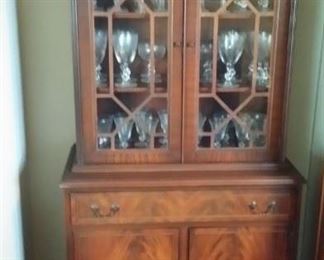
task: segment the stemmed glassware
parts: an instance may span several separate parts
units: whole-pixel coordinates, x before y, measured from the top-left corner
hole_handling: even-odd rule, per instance
[[[163,82],[162,81],[161,75],[157,73],[156,74],[155,65],[153,62],[152,63],[150,58],[152,50],[151,45],[148,43],[140,43],[138,47],[138,53],[141,58],[145,61],[147,62],[147,66],[145,70],[141,75],[141,81],[144,83],[149,83],[154,80],[154,82],[159,83]],[[154,56],[155,60],[162,60],[164,57],[166,53],[166,48],[163,44],[158,44],[153,46]]]
[[[122,114],[116,114],[114,117],[114,122],[116,127],[119,140],[119,144],[120,148],[124,149],[128,148],[129,144],[128,142],[129,142],[131,136],[134,123],[134,121],[133,120],[128,118],[126,115]]]
[[[219,40],[219,51],[221,60],[226,66],[226,72],[224,75],[224,81],[222,85],[224,87],[238,87],[238,81],[236,75],[235,65],[239,60],[243,53],[246,36],[245,33],[241,33],[234,30],[231,30],[226,32],[221,33]]]
[[[268,86],[270,77],[269,72],[269,60],[271,44],[272,40],[272,36],[271,34],[264,31],[263,31],[259,33],[258,43],[259,53],[257,61],[257,85],[260,87],[264,87],[264,88]],[[249,36],[249,40],[250,50],[253,58],[254,35],[255,35],[252,31]],[[253,73],[253,65],[252,62],[249,66],[249,70],[250,76],[251,77]]]
[[[219,148],[223,146],[227,143],[229,138],[226,132],[227,127],[226,126],[222,126],[227,119],[227,114],[223,112],[218,112],[213,114],[211,119],[209,119],[210,126],[211,126],[213,131],[216,131],[214,138],[213,146],[216,148]]]
[[[135,60],[137,47],[138,43],[138,34],[130,30],[118,30],[114,32],[113,39],[114,52],[116,57],[117,61],[120,65],[121,75],[117,78],[117,82],[116,86],[123,87],[137,87],[136,79],[131,77],[131,71],[129,65]]]
[[[151,0],[152,3],[155,11],[157,11],[162,12],[167,10],[167,3],[166,1],[168,0]]]
[[[212,60],[213,44],[211,43],[203,43],[202,45],[201,43],[200,54],[200,60],[201,60],[200,64],[200,68],[201,72],[200,73],[201,77],[200,79],[201,83],[211,83],[212,81]]]
[[[248,6],[247,1],[245,0],[234,0],[234,2],[241,10],[245,10]]]
[[[135,124],[137,132],[139,137],[140,145],[141,146],[147,147],[149,145],[151,138],[151,134],[155,133],[158,122],[158,119],[151,113],[147,111],[140,111],[135,114]]]
[[[164,135],[164,136],[161,140],[160,138],[160,142],[163,146],[167,146],[168,142],[167,131],[168,133],[168,115],[167,110],[163,109],[159,111],[158,110],[159,121],[160,119],[160,124],[162,131]]]
[[[95,29],[95,44],[96,64],[96,82],[97,86],[99,86],[107,82],[107,74],[103,73],[101,65],[105,57],[107,46],[108,38],[107,34],[107,30],[102,26],[96,26]]]

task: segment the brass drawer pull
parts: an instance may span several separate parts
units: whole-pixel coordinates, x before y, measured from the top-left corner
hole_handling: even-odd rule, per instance
[[[98,218],[111,217],[115,216],[120,210],[120,206],[118,204],[114,203],[110,206],[109,212],[107,214],[103,214],[100,209],[100,207],[96,204],[92,204],[91,203],[90,208],[92,212],[94,217]]]
[[[277,202],[275,201],[271,201],[268,205],[266,209],[262,212],[258,211],[258,206],[256,201],[252,201],[249,205],[249,207],[250,211],[254,214],[262,215],[266,215],[274,212],[277,207]]]
[[[196,46],[194,42],[187,42],[186,45],[187,48],[195,48]]]

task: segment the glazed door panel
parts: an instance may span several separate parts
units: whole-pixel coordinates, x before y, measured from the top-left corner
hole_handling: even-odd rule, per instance
[[[150,230],[146,229],[136,230],[115,230],[111,229],[107,230],[103,229],[91,230],[79,230],[75,232],[75,260],[178,260],[178,250],[179,239],[177,230],[169,230],[165,229],[161,230]]]
[[[77,96],[78,137],[77,146],[79,163],[156,163],[179,162],[181,157],[182,102],[181,101],[182,83],[183,1],[168,0],[159,5],[154,5],[152,1],[130,0],[74,0],[75,4],[77,28],[76,33],[78,37],[76,51],[78,79]]]
[[[290,260],[288,252],[288,231],[283,227],[265,227],[238,227],[218,228],[196,229],[192,229],[190,233],[190,260],[260,260]]]
[[[213,1],[204,0],[200,1],[187,1],[186,29],[185,72],[184,94],[185,92],[184,152],[185,162],[247,162],[276,161],[281,160],[285,88],[287,84],[286,78],[289,18],[292,1],[274,0],[217,0]]]

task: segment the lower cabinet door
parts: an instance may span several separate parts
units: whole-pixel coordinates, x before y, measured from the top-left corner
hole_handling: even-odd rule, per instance
[[[74,231],[74,250],[75,260],[178,260],[179,248],[179,234],[177,229],[165,229],[115,230],[100,228],[102,229],[87,229],[85,228]]]
[[[230,227],[226,228],[203,228],[191,229],[190,234],[190,260],[286,260],[290,259],[288,249],[288,229],[281,227]]]

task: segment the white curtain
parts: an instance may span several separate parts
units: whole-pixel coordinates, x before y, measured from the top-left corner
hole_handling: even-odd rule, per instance
[[[21,206],[19,178],[25,161],[25,148],[22,94],[20,68],[17,21],[16,0],[0,0],[0,260],[24,260],[23,247],[23,241],[21,219]]]

